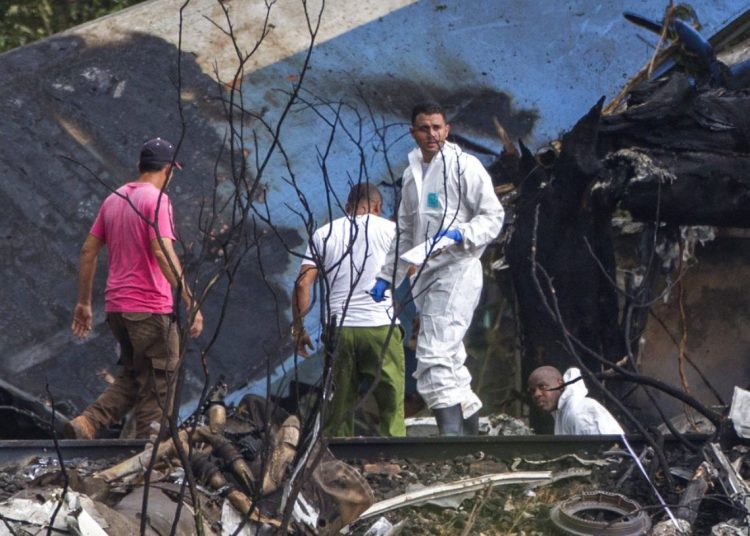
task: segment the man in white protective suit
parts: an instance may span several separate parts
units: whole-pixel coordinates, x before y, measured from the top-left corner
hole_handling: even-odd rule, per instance
[[[554,435],[619,435],[624,433],[622,428],[612,415],[597,401],[587,396],[588,391],[581,377],[580,369],[574,367],[569,368],[563,376],[557,368],[550,366],[536,368],[529,377],[528,384],[528,389],[533,402],[543,411],[551,413],[554,419]]]
[[[465,365],[466,354],[463,341],[481,294],[483,275],[480,258],[487,245],[500,234],[504,218],[504,210],[495,193],[491,178],[477,158],[464,152],[456,145],[446,141],[450,129],[443,110],[438,103],[428,102],[416,106],[412,112],[410,132],[418,147],[408,154],[409,165],[404,172],[398,216],[398,239],[394,241],[371,294],[376,301],[384,299],[386,290],[393,285],[398,256],[421,243],[426,243],[428,257],[412,277],[412,292],[420,317],[420,327],[416,348],[417,368],[414,375],[419,393],[435,416],[441,436],[477,435],[481,401],[471,388],[471,375]],[[441,243],[449,242],[449,246],[437,252],[433,245],[441,238]]]

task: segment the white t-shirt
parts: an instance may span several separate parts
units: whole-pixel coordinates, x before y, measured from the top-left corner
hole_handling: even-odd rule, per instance
[[[336,315],[338,326],[373,327],[390,325],[393,314],[391,291],[387,291],[385,300],[378,303],[367,293],[373,286],[395,236],[396,228],[395,222],[371,214],[356,216],[353,222],[349,217],[341,217],[315,231],[301,265],[316,265],[315,259],[321,259],[328,279],[329,291],[328,307],[331,315]]]

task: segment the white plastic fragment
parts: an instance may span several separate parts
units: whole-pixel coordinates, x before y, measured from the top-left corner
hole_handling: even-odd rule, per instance
[[[267,525],[261,524],[251,520],[248,520],[239,532],[238,529],[243,520],[243,516],[234,509],[227,499],[222,503],[221,522],[221,536],[228,536],[232,535],[239,536],[269,536],[274,533],[275,528]]]
[[[743,438],[750,438],[750,392],[739,387],[735,386],[729,415],[737,435]]]
[[[374,522],[366,532],[364,536],[384,536],[392,529],[393,525],[388,519],[382,516]]]
[[[315,506],[306,500],[302,493],[298,493],[297,498],[294,504],[292,515],[294,520],[298,522],[303,523],[314,530],[317,528],[320,513],[315,507]]]
[[[82,509],[76,516],[75,513],[66,516],[66,520],[68,527],[72,533],[78,536],[107,536],[107,533],[101,526],[85,509]]]

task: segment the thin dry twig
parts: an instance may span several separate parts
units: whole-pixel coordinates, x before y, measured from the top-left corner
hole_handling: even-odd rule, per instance
[[[460,536],[469,536],[475,524],[480,512],[487,502],[492,492],[492,487],[489,485],[484,488],[481,494],[480,498],[474,505],[464,528]]]

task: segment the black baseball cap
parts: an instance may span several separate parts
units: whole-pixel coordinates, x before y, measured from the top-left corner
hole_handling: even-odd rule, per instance
[[[147,164],[151,163],[164,164],[168,164],[173,163],[177,169],[182,169],[182,164],[178,162],[174,161],[175,153],[174,144],[162,138],[158,137],[149,140],[144,143],[141,149],[139,160],[140,164]]]

